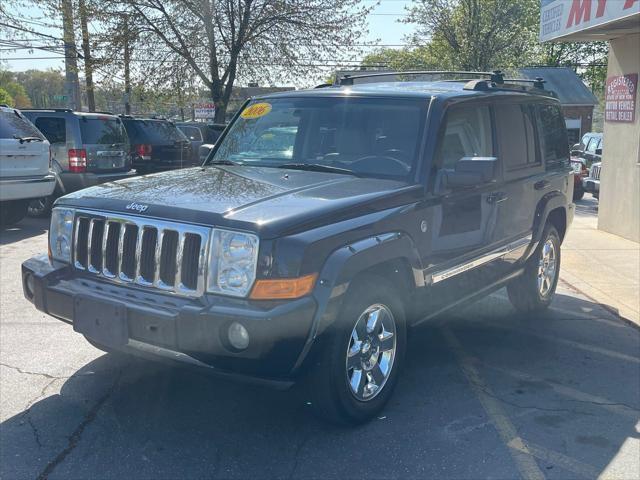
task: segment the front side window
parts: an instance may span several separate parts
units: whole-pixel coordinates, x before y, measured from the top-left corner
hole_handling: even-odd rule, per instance
[[[66,143],[66,122],[64,118],[54,117],[40,117],[35,121],[35,125],[44,135],[51,144],[62,143]]]
[[[43,139],[42,134],[25,118],[15,111],[1,110],[0,113],[0,138],[7,139],[16,139],[28,137],[33,137]]]
[[[128,142],[125,130],[120,120],[116,119],[88,118],[84,117],[80,121],[80,126],[82,139],[82,143],[91,145],[94,144],[119,144]]]
[[[488,106],[469,105],[467,106],[454,106],[449,109],[446,116],[446,125],[438,151],[438,165],[445,169],[453,169],[458,161],[464,157],[493,157],[493,139],[490,112]]]
[[[415,167],[419,141],[426,105],[414,100],[340,97],[336,98],[322,98],[270,99],[266,101],[258,101],[246,107],[234,123],[215,153],[211,161],[231,161],[239,164],[286,168],[292,164],[306,166],[311,165],[346,170],[361,176],[397,178],[408,178]]]

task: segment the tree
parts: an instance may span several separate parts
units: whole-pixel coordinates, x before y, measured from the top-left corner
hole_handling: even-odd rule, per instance
[[[434,58],[429,47],[420,47],[397,49],[387,48],[378,50],[365,56],[362,61],[362,68],[367,70],[376,69],[387,69],[397,71],[420,70],[439,69],[443,67],[440,59]]]
[[[258,79],[286,75],[281,67],[286,67],[292,76],[299,77],[317,69],[317,59],[330,50],[334,59],[347,52],[353,53],[350,49],[364,32],[366,13],[373,7],[359,7],[360,0],[121,0],[121,8],[131,10],[154,38],[157,52],[158,39],[174,57],[178,57],[204,84],[217,108],[215,121],[223,121],[234,84],[240,75]]]
[[[427,45],[433,57],[439,59],[442,64],[458,69],[476,71],[485,71],[500,67],[505,68],[528,63],[529,59],[527,55],[536,39],[538,25],[536,21],[540,3],[536,0],[507,1],[503,0],[420,0],[410,8],[406,22],[418,24],[413,40],[416,45]]]
[[[12,97],[4,88],[0,87],[0,104],[5,105],[12,106],[13,108],[14,104],[14,101]]]
[[[16,82],[13,73],[11,72],[0,70],[0,83],[3,89],[11,98],[11,105],[17,108],[28,108],[32,107],[31,101],[24,88],[20,83]]]

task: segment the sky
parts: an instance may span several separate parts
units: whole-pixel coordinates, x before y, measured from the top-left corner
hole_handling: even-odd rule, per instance
[[[366,40],[381,45],[398,46],[405,43],[405,36],[411,34],[414,26],[397,22],[407,15],[405,7],[411,4],[411,0],[380,0],[380,4],[376,6],[368,17],[369,33]],[[57,53],[41,50],[28,51],[23,49],[14,51],[6,50],[6,45],[0,45],[0,59],[3,67],[13,71],[20,71],[32,69],[64,68],[63,60],[55,60],[50,57],[57,57]],[[61,29],[44,28],[36,23],[25,24],[25,27],[50,35],[57,37],[62,35]],[[30,7],[25,13],[24,18],[42,18],[42,14],[36,7]],[[362,0],[366,4],[374,4],[379,0]]]

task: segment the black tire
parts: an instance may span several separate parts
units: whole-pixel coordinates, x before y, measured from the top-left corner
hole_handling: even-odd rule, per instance
[[[512,304],[519,312],[530,313],[546,309],[552,302],[558,282],[561,263],[561,242],[556,228],[552,224],[547,224],[543,233],[540,243],[525,265],[524,273],[510,282],[507,287],[508,296]],[[544,254],[550,241],[553,248],[555,263],[552,279],[547,264],[544,271],[550,275],[541,277],[549,279],[544,288],[540,286],[539,280]]]
[[[0,206],[0,225],[5,226],[10,226],[15,224],[22,220],[26,215],[29,201],[27,200],[14,200],[3,202]]]
[[[574,202],[580,200],[584,197],[585,191],[583,188],[575,188],[573,194],[573,200]]]
[[[52,194],[50,196],[34,199],[29,202],[28,211],[28,216],[36,218],[41,218],[49,216],[55,199]]]
[[[315,412],[324,419],[336,424],[345,425],[353,425],[363,423],[371,419],[379,413],[391,397],[402,367],[406,346],[406,325],[405,310],[400,295],[389,281],[376,275],[368,275],[360,278],[351,286],[338,319],[323,340],[322,349],[314,360],[307,378],[307,389]],[[363,400],[357,399],[358,392],[352,393],[348,378],[356,374],[355,370],[347,367],[348,349],[354,346],[352,336],[359,319],[372,317],[363,317],[367,311],[371,312],[382,307],[386,309],[378,325],[390,320],[387,312],[391,312],[391,320],[395,325],[395,346],[393,360],[385,359],[381,338],[389,339],[388,333],[377,329],[378,335],[367,330],[362,333],[369,337],[359,344],[363,346],[354,350],[358,352],[365,352],[365,344],[371,345],[366,350],[371,351],[367,367],[371,364],[382,366],[384,362],[390,365],[381,387],[375,389],[368,399]],[[375,371],[379,373],[382,369],[375,366],[369,370],[365,370],[365,363],[361,363],[360,376],[366,378],[361,392],[365,396],[371,389],[372,383],[367,383]],[[367,353],[358,353],[359,362]],[[374,337],[378,339],[379,346],[374,345]],[[375,310],[368,310],[370,306]]]

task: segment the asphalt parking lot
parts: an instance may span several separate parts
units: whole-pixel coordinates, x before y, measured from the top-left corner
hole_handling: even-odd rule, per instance
[[[497,479],[640,478],[640,331],[562,283],[552,309],[529,319],[515,314],[502,291],[466,309],[455,311],[410,333],[409,352],[403,375],[392,400],[380,418],[355,429],[336,428],[314,419],[301,392],[279,392],[205,377],[196,373],[96,351],[69,326],[36,311],[22,296],[19,268],[24,258],[46,251],[46,220],[27,219],[17,227],[0,232],[0,364],[0,476],[5,479],[64,478],[396,478]]]

